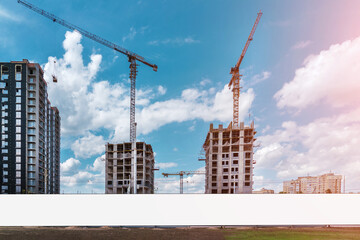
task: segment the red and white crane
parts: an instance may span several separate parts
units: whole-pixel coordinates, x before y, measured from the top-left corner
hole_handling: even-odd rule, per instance
[[[232,77],[228,85],[230,89],[232,85],[233,97],[233,126],[235,127],[239,127],[239,106],[240,86],[240,77],[243,76],[239,74],[239,68],[243,60],[250,43],[253,39],[254,33],[262,15],[262,14],[261,10],[257,15],[257,17],[250,34],[244,48],[240,57],[237,63],[234,68],[233,66],[231,69],[230,74],[232,74]]]

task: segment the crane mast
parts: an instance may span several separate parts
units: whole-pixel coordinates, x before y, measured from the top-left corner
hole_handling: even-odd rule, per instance
[[[262,15],[262,11],[259,11],[255,22],[249,36],[241,55],[240,56],[238,61],[235,66],[231,68],[230,74],[232,74],[232,77],[228,85],[230,89],[232,85],[233,99],[233,126],[235,127],[239,127],[239,107],[240,85],[240,79],[241,75],[239,73],[240,64],[241,64],[243,60],[250,43],[253,39],[253,36]]]
[[[26,1],[18,0],[18,3],[57,23],[69,29],[78,31],[82,35],[127,56],[130,63],[130,74],[129,76],[131,84],[130,97],[130,141],[132,144],[133,164],[132,173],[133,189],[135,194],[137,189],[136,184],[137,181],[136,176],[136,168],[137,164],[136,155],[136,133],[135,110],[135,88],[137,72],[138,61],[152,68],[156,72],[158,67],[148,61],[143,57],[116,44],[115,44],[96,35],[87,31],[82,28],[68,22],[63,19],[58,17],[53,14],[41,9]]]

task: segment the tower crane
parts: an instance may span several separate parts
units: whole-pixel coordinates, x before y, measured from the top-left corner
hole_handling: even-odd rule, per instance
[[[239,67],[243,60],[250,43],[253,39],[254,33],[262,15],[262,11],[259,11],[255,22],[249,36],[241,55],[238,61],[235,66],[231,68],[230,74],[232,74],[232,77],[228,85],[230,89],[232,85],[233,99],[233,126],[235,127],[239,127],[239,106],[240,86],[240,77],[243,76],[239,74]]]
[[[162,173],[163,176],[166,177],[174,175],[176,176],[176,175],[180,176],[180,194],[183,194],[183,176],[185,175],[187,176],[195,174],[205,174],[205,172],[199,171],[179,171],[181,172],[171,173]]]
[[[137,72],[138,61],[152,68],[156,72],[158,67],[148,61],[143,57],[120,46],[102,38],[94,34],[87,31],[82,28],[68,22],[58,17],[53,14],[41,9],[26,1],[22,0],[18,0],[18,3],[53,21],[54,22],[64,26],[69,29],[79,32],[80,34],[101,44],[125,55],[128,57],[128,62],[130,62],[130,74],[129,76],[131,84],[130,99],[130,142],[132,143],[133,161],[133,166],[132,174],[134,193],[136,193],[136,181],[137,183],[136,174],[136,133],[135,110],[135,87]],[[53,81],[57,83],[57,79]]]

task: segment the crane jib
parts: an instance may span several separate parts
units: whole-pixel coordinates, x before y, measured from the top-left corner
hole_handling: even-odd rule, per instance
[[[157,70],[157,66],[148,62],[145,58],[139,55],[125,49],[100,37],[72,24],[67,22],[64,20],[50,13],[31,4],[26,1],[20,0],[17,1],[17,2],[34,11],[48,18],[54,22],[55,22],[64,26],[72,30],[76,30],[81,34],[103,45],[113,49],[125,55],[134,57],[137,60],[153,68],[154,72],[155,71]]]

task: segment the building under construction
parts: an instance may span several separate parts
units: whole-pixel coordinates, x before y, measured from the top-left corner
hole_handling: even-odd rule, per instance
[[[262,15],[262,11],[258,11],[257,17],[244,48],[240,57],[235,66],[231,68],[232,77],[228,85],[232,89],[233,95],[233,120],[225,130],[221,124],[218,129],[214,128],[212,123],[210,129],[207,135],[203,148],[205,151],[205,159],[206,167],[205,193],[215,194],[220,193],[226,194],[229,193],[252,193],[253,177],[253,164],[255,163],[253,159],[253,146],[255,139],[254,137],[256,133],[253,122],[248,126],[244,126],[244,122],[239,122],[239,107],[240,85],[240,76],[239,69],[250,43],[253,39],[256,28]]]
[[[210,129],[208,133],[203,147],[205,151],[205,169],[206,173],[205,186],[205,193],[211,194],[224,193],[222,194],[233,193],[252,193],[253,177],[253,164],[255,163],[253,159],[253,144],[255,140],[254,136],[256,132],[254,129],[254,122],[252,122],[250,126],[244,126],[244,122],[241,122],[239,127],[234,127],[231,122],[227,128],[224,128],[221,124],[217,129],[213,128],[213,124],[210,124]]]
[[[132,172],[136,172],[136,189],[135,193],[142,194],[154,194],[154,154],[151,145],[144,142],[136,142],[136,149],[132,151],[132,142],[127,142],[119,144],[111,144],[109,142],[106,146],[106,167],[105,165],[106,173],[105,180],[106,190],[106,194],[121,194],[134,193],[133,180]],[[137,164],[135,166],[132,154],[136,153],[136,160]]]

